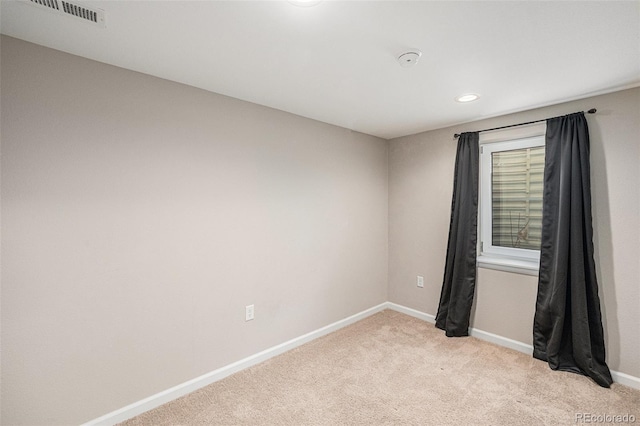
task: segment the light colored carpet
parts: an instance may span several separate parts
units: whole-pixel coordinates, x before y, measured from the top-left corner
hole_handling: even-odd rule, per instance
[[[569,373],[551,371],[545,363],[524,354],[470,337],[448,338],[432,324],[389,310],[387,310],[222,380],[123,423],[128,426],[145,425],[561,425],[576,424],[576,415],[632,415],[640,423],[640,391],[616,384],[609,389],[601,388],[587,377]]]

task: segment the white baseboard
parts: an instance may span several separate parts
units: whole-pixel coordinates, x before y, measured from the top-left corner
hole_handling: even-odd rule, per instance
[[[82,426],[101,426],[114,425],[136,416],[185,395],[240,371],[262,362],[351,324],[388,308],[388,301],[381,304],[296,338],[275,346],[253,355],[178,385],[117,410],[83,424]]]
[[[474,328],[469,328],[469,334],[479,339],[518,351],[532,356],[533,350],[532,345],[511,339],[481,330]],[[435,323],[435,316],[410,308],[387,301],[387,308],[418,318],[431,323]],[[614,382],[636,389],[640,389],[640,378],[624,373],[611,370],[611,374]]]
[[[391,302],[387,302],[387,308],[416,318],[421,319],[427,322],[435,324],[435,316],[426,313]]]
[[[260,363],[346,326],[368,317],[385,309],[390,309],[435,324],[435,316],[391,302],[385,302],[339,321],[283,343],[178,385],[95,419],[83,424],[82,426],[101,426],[114,425],[136,416],[222,379],[230,375]],[[470,336],[531,355],[533,351],[533,346],[527,344],[478,329],[470,328]],[[611,371],[614,382],[640,390],[640,378],[623,373]]]
[[[532,356],[533,352],[533,346],[525,343],[501,336],[481,330],[474,328],[470,328],[469,331],[470,336],[476,337],[476,338],[521,352],[528,355]]]
[[[611,374],[613,379],[615,383],[617,383],[633,388],[640,390],[640,378],[623,373],[611,370]]]
[[[524,343],[481,330],[474,328],[470,328],[468,333],[472,336],[501,346],[507,347],[530,355],[533,353],[533,347]],[[423,320],[430,323],[435,323],[435,316],[410,308],[397,304],[388,301],[388,308]]]

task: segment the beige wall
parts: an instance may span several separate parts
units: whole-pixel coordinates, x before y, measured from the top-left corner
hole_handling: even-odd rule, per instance
[[[640,88],[397,139],[389,143],[373,137],[58,52],[2,36],[1,54],[2,208],[2,424],[77,423],[91,419],[387,300],[432,314],[436,312],[442,278],[449,219],[456,132],[537,119],[595,107],[599,113],[588,117],[592,138],[592,169],[596,258],[604,313],[609,365],[618,371],[640,377],[640,170]],[[530,344],[537,278],[480,268],[472,326]],[[244,322],[244,305],[256,304],[256,321]],[[425,289],[416,288],[415,275],[425,275]]]
[[[616,371],[640,377],[640,200],[640,88],[615,93],[400,138],[389,142],[389,297],[391,301],[431,314],[436,315],[442,282],[450,213],[456,143],[452,134],[539,119],[594,108],[598,109],[596,116],[586,115],[590,128],[595,255],[604,320],[608,364]],[[472,322],[473,327],[526,343],[532,344],[532,327],[537,285],[537,277],[479,268]],[[416,288],[416,275],[425,275],[425,289]]]
[[[3,424],[71,424],[87,421],[168,388],[378,304],[387,300],[388,203],[387,142],[381,139],[69,55],[2,36],[2,412]],[[255,303],[256,320],[244,322],[244,306]]]

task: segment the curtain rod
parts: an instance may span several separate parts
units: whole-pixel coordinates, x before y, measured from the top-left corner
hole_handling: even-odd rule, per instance
[[[484,132],[503,129],[520,126],[537,123],[540,122],[548,120],[554,118],[563,117],[561,116],[556,116],[558,117],[553,117],[527,122],[516,124],[509,125],[481,130],[477,132],[481,133],[479,132]],[[587,113],[592,114],[596,113],[598,109],[592,108],[587,111]],[[457,138],[461,135],[457,133],[455,135],[454,133],[454,138]]]

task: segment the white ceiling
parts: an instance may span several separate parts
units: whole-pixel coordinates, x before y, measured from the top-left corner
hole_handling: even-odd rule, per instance
[[[59,50],[289,112],[377,136],[390,138],[640,85],[640,1],[586,1],[437,2],[433,1],[326,1],[314,7],[301,8],[284,1],[88,1],[83,3],[106,11],[106,29],[38,8],[24,1],[1,0],[1,33]],[[414,47],[424,52],[419,63],[413,68],[401,68],[395,58]],[[453,98],[468,91],[481,94],[480,100],[466,105],[455,102]]]

